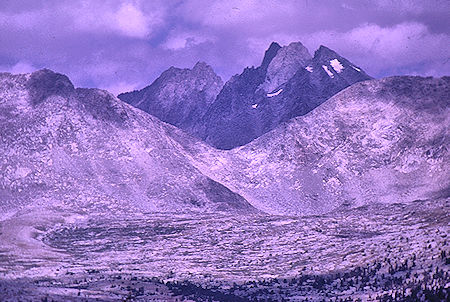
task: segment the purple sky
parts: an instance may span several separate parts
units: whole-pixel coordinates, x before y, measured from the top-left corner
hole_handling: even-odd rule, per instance
[[[115,0],[95,1],[71,0],[0,0],[0,70],[18,73],[31,71],[45,67],[68,75],[76,86],[104,88],[117,93],[144,87],[150,83],[163,71],[172,65],[178,67],[192,67],[199,59],[211,65],[225,81],[233,74],[240,73],[245,66],[259,65],[265,50],[273,40],[285,45],[293,41],[301,41],[312,53],[321,44],[328,46],[376,77],[404,74],[440,76],[450,74],[450,0],[296,0],[268,1],[264,0],[226,1]]]

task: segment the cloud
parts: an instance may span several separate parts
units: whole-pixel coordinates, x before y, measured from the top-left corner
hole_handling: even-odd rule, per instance
[[[446,0],[429,0],[425,1],[421,0],[372,0],[373,4],[375,4],[378,9],[384,10],[395,11],[403,13],[420,13],[437,11],[448,10],[450,9],[450,3]]]
[[[128,2],[118,3],[112,6],[104,5],[104,3],[92,2],[83,1],[81,7],[71,10],[67,10],[77,28],[84,31],[100,31],[111,32],[135,38],[146,38],[153,32],[155,28],[163,23],[163,10],[153,8],[145,13],[141,8],[138,3]]]
[[[261,62],[264,52],[273,40],[285,45],[293,41],[301,41],[312,53],[321,43],[328,46],[364,69],[376,78],[394,74],[449,75],[450,20],[447,13],[450,9],[450,2],[446,0],[287,0],[283,1],[257,0],[204,1],[200,0],[169,1],[163,0],[107,0],[103,1],[83,0],[16,0],[12,1],[0,1],[0,41],[8,41],[0,44],[0,64],[3,70],[21,72],[44,67],[67,74],[76,86],[109,88],[113,90],[141,88],[149,84],[170,66],[190,68],[198,61],[207,61],[225,81],[247,66],[258,66]]]
[[[32,72],[36,70],[37,69],[30,64],[26,62],[21,61],[16,64],[10,69],[10,72],[16,74],[24,73],[28,73]]]
[[[411,73],[417,74],[426,73],[430,68],[437,71],[436,76],[450,74],[448,63],[449,59],[448,45],[450,45],[450,36],[445,34],[439,34],[431,33],[426,25],[416,22],[409,22],[395,25],[391,27],[383,27],[376,24],[364,24],[347,32],[326,31],[318,32],[304,38],[307,45],[316,47],[320,44],[325,44],[339,52],[363,67],[370,73],[376,76],[382,76],[389,72],[398,74]]]
[[[31,29],[35,26],[37,25],[39,15],[33,12],[22,12],[24,13],[12,14],[4,13],[0,13],[0,25],[4,28],[9,28],[13,27],[24,30]]]
[[[4,72],[3,71],[12,73],[13,74],[19,74],[30,73],[38,69],[26,61],[20,61],[15,64],[11,65],[0,65],[0,72]]]
[[[138,84],[134,82],[133,83],[123,82],[121,81],[117,83],[108,84],[104,85],[100,84],[99,88],[106,90],[110,92],[114,95],[116,96],[121,93],[135,90],[138,88]]]
[[[191,10],[195,10],[195,12],[192,16],[200,19],[202,23],[213,26],[250,24],[257,22],[268,22],[281,16],[293,16],[294,12],[297,7],[296,2],[290,1],[286,1],[280,2],[268,0],[248,0],[246,1],[234,0],[228,1],[214,1],[204,9],[199,9],[205,4],[201,1],[191,1]]]
[[[207,42],[215,42],[216,38],[203,33],[196,32],[190,31],[182,31],[174,30],[169,34],[167,39],[162,45],[162,47],[167,49],[174,50],[180,50],[185,48],[192,47],[199,44]]]
[[[148,5],[144,7],[140,1],[124,1],[114,0],[112,1],[73,1],[75,2],[62,1],[54,4],[54,8],[42,7],[35,10],[12,13],[0,13],[0,24],[13,29],[26,30],[31,30],[35,28],[45,29],[45,32],[55,35],[62,33],[78,31],[87,32],[109,33],[127,36],[134,38],[147,38],[164,23],[165,7],[156,5],[158,2],[151,2],[155,5]]]
[[[153,22],[153,24],[161,22],[160,21],[157,16],[146,17],[138,8],[133,5],[128,3],[129,4],[123,4],[117,12],[113,16],[113,21],[117,21],[117,29],[123,33],[130,36],[135,37],[145,37],[150,34],[151,30],[151,21],[157,20],[157,22]]]

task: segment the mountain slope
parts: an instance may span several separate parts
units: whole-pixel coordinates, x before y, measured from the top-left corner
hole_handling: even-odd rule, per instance
[[[448,176],[450,159],[447,148],[450,142],[449,130],[450,120],[449,104],[450,98],[450,77],[440,79],[413,77],[393,77],[380,80],[372,80],[355,84],[336,95],[306,115],[292,119],[247,145],[224,153],[220,159],[210,157],[201,151],[194,157],[205,161],[198,163],[199,168],[240,194],[256,207],[266,212],[278,214],[315,214],[327,212],[340,207],[357,206],[374,203],[388,203],[409,202],[419,199],[431,199],[449,196],[450,182]]]
[[[367,74],[347,60],[328,48],[321,46],[312,58],[307,49],[298,42],[278,49],[277,54],[271,59],[267,57],[267,53],[274,53],[267,51],[262,65],[257,68],[248,68],[240,75],[234,77],[228,81],[206,114],[202,123],[202,130],[197,135],[213,146],[222,149],[229,149],[245,144],[267,132],[293,117],[306,114],[336,93],[354,83],[370,79]]]
[[[336,93],[354,83],[370,79],[364,71],[328,48],[321,46],[312,57],[307,49],[298,41],[282,47],[277,43],[273,42],[266,51],[260,66],[247,68],[240,74],[232,77],[225,85],[209,66],[204,63],[198,63],[192,70],[186,69],[170,68],[149,86],[139,91],[124,93],[117,96],[122,100],[155,116],[162,120],[178,127],[219,149],[231,149],[245,144],[267,132],[293,117],[306,114]]]
[[[105,91],[93,89],[75,89],[67,77],[44,69],[29,75],[0,74],[0,167],[3,172],[0,176],[1,212],[31,204],[82,209],[89,211],[163,211],[167,212],[224,210],[242,213],[256,212],[255,208],[270,213],[295,215],[324,213],[342,207],[378,203],[405,202],[449,196],[448,166],[449,122],[450,78],[396,77],[357,83],[339,93],[306,115],[294,118],[245,146],[228,151],[216,150],[153,117],[122,102]]]
[[[151,116],[120,101],[107,92],[95,89],[75,89],[67,77],[48,70],[42,70],[31,74],[22,75],[0,74],[0,154],[0,208],[3,212],[30,204],[64,207],[89,211],[122,210],[131,211],[164,211],[168,212],[234,210],[245,213],[255,211],[244,198],[204,175],[190,163],[182,153],[178,142],[172,139],[168,133],[181,132],[172,126],[163,123]],[[178,133],[178,140],[192,140],[183,133]]]
[[[198,119],[202,118],[210,104],[213,102],[223,85],[221,78],[215,74],[211,67],[203,62],[199,62],[191,69],[181,69],[172,67],[161,74],[162,75],[150,85],[141,90],[120,94],[118,98],[157,117],[161,120],[171,124],[192,133],[192,129],[196,124]]]

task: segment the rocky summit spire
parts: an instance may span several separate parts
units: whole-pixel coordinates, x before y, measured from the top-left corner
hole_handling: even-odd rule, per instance
[[[281,48],[281,46],[276,42],[272,42],[268,49],[265,52],[265,53],[261,66],[261,68],[265,70],[269,65],[272,60],[277,54],[277,53]]]
[[[281,48],[278,44],[273,43],[266,52],[262,65],[255,69],[245,69],[243,73],[227,82],[215,100],[210,106],[203,122],[202,128],[207,130],[198,136],[208,143],[220,149],[230,149],[247,143],[267,132],[293,117],[306,114],[318,106],[333,95],[354,83],[370,79],[361,69],[331,50],[323,46],[316,52],[313,58],[305,47],[299,42],[295,42]]]
[[[317,59],[331,59],[334,57],[340,56],[333,50],[325,46],[321,45],[320,46],[316,51],[315,50],[314,57]]]
[[[308,61],[312,58],[307,48],[300,42],[293,42],[286,46],[282,47],[268,65],[265,82],[262,86],[266,93],[272,91],[288,81],[300,68],[305,67]]]
[[[315,52],[311,64],[307,68],[311,71],[315,72],[320,71],[323,77],[325,78],[329,77],[333,82],[339,81],[339,79],[350,84],[353,83],[365,80],[372,78],[366,74],[362,69],[343,57],[333,50],[325,46],[321,45]]]
[[[203,61],[199,61],[194,65],[193,70],[208,71],[212,71],[212,67],[205,62]]]
[[[192,69],[169,68],[157,79],[152,84],[141,90],[127,93],[120,94],[118,98],[128,103],[157,117],[163,121],[176,126],[189,132],[203,116],[209,106],[214,100],[222,88],[223,84],[222,80],[206,62],[198,61]]]
[[[55,95],[59,95],[65,97],[69,96],[74,90],[74,87],[71,81],[66,76],[52,71],[48,69],[43,69],[32,73],[30,79],[27,84],[27,87],[30,94],[30,100],[33,105],[36,105],[42,102],[49,97]]]

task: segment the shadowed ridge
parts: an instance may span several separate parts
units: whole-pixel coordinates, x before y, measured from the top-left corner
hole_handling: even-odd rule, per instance
[[[335,51],[323,45],[320,45],[318,49],[314,52],[314,57],[318,58],[333,57],[339,56],[340,57]]]
[[[124,106],[120,106],[119,101],[110,93],[104,90],[97,89],[77,88],[76,91],[76,97],[82,109],[91,115],[95,119],[101,121],[110,122],[122,127],[125,126],[126,122],[129,118],[129,112],[122,107]]]
[[[51,96],[57,95],[62,97],[67,98],[73,95],[75,89],[72,83],[67,76],[62,74],[56,73],[48,69],[43,69],[32,73],[26,85],[30,96],[30,101],[33,106],[35,106],[41,103]]]
[[[141,90],[117,95],[119,99],[156,117],[163,121],[171,124],[191,133],[197,122],[205,113],[210,104],[212,103],[223,86],[223,81],[214,71],[210,65],[200,61],[196,63],[192,69],[183,69],[172,67],[163,72],[153,83]]]
[[[277,53],[281,48],[281,46],[276,42],[272,42],[269,47],[265,52],[263,60],[260,67],[265,70],[266,70],[270,63],[277,54]]]

